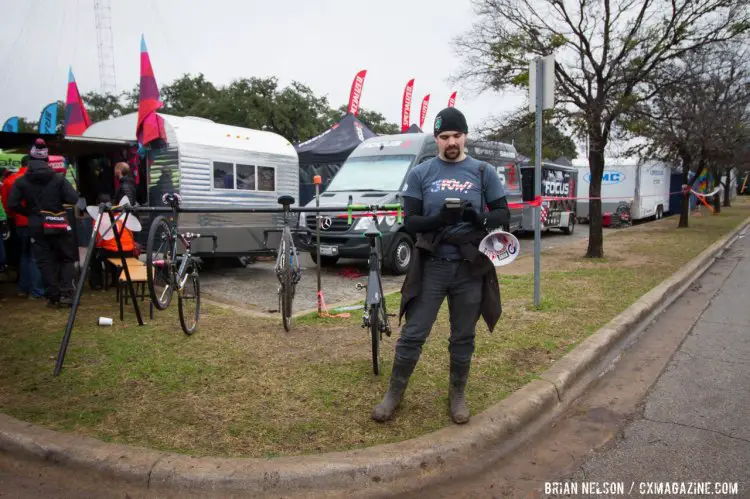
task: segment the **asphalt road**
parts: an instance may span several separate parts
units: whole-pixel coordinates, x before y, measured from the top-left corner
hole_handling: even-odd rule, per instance
[[[741,239],[644,331],[635,344],[622,353],[618,362],[572,405],[566,414],[508,456],[479,473],[398,497],[405,498],[456,499],[521,497],[525,498],[584,497],[750,497],[750,390],[750,310],[747,299],[750,280],[750,233]],[[664,483],[676,488],[664,489]]]
[[[238,306],[260,313],[275,313],[278,309],[278,281],[273,271],[274,261],[259,261],[242,268],[224,268],[213,270],[207,269],[201,272],[201,292],[209,299]],[[334,304],[351,303],[364,298],[364,292],[356,289],[357,283],[366,281],[367,261],[341,259],[334,267],[322,269],[321,280],[324,299],[329,308]],[[301,264],[303,271],[302,281],[298,284],[293,306],[294,313],[316,309],[317,305],[317,287],[316,266],[308,254],[304,253],[301,257]],[[549,250],[588,238],[588,225],[579,225],[571,236],[567,236],[558,231],[552,230],[542,233],[542,250]],[[404,277],[385,274],[383,278],[384,292],[399,291]],[[534,242],[533,232],[519,236],[521,247],[521,254],[529,254],[533,252]],[[605,229],[605,233],[614,229]]]

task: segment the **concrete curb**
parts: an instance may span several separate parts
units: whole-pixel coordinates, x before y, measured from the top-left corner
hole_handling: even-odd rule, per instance
[[[749,217],[728,235],[707,249],[671,277],[652,290],[557,362],[537,380],[530,382],[504,400],[475,416],[465,426],[451,426],[411,440],[352,451],[271,459],[195,457],[122,445],[109,444],[87,437],[53,431],[0,414],[0,451],[17,458],[56,464],[64,468],[149,489],[192,492],[203,495],[241,493],[256,496],[283,494],[287,497],[324,494],[328,497],[373,497],[411,490],[477,471],[513,451],[527,438],[557,417],[594,380],[610,367],[620,353],[654,317],[695,281],[750,223]]]

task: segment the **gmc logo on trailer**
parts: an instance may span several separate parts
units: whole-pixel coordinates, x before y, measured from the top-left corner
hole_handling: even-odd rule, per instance
[[[570,193],[570,186],[568,183],[556,182],[552,182],[548,181],[543,183],[544,187],[544,195],[549,196],[563,196],[567,197]]]
[[[626,177],[623,173],[616,171],[604,171],[602,178],[602,185],[609,185],[618,184],[624,182]],[[591,183],[591,172],[584,174],[584,179],[587,183]]]

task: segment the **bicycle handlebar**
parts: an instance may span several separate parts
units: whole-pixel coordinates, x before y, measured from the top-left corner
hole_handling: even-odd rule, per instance
[[[352,212],[355,211],[363,211],[361,210],[370,211],[372,216],[376,216],[376,211],[388,211],[397,210],[397,221],[399,224],[403,223],[402,210],[401,204],[372,205],[358,205],[350,204],[347,209],[348,215],[348,224],[352,224]]]

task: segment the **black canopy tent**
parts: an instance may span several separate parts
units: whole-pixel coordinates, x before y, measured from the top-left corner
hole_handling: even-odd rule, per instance
[[[404,133],[423,133],[423,130],[415,123],[413,123]]]
[[[320,175],[322,179],[321,192],[326,188],[336,173],[354,149],[362,142],[376,135],[352,114],[347,114],[337,123],[323,133],[295,146],[299,159],[300,168],[299,205],[303,206],[315,197],[315,187],[313,181],[315,175]]]

